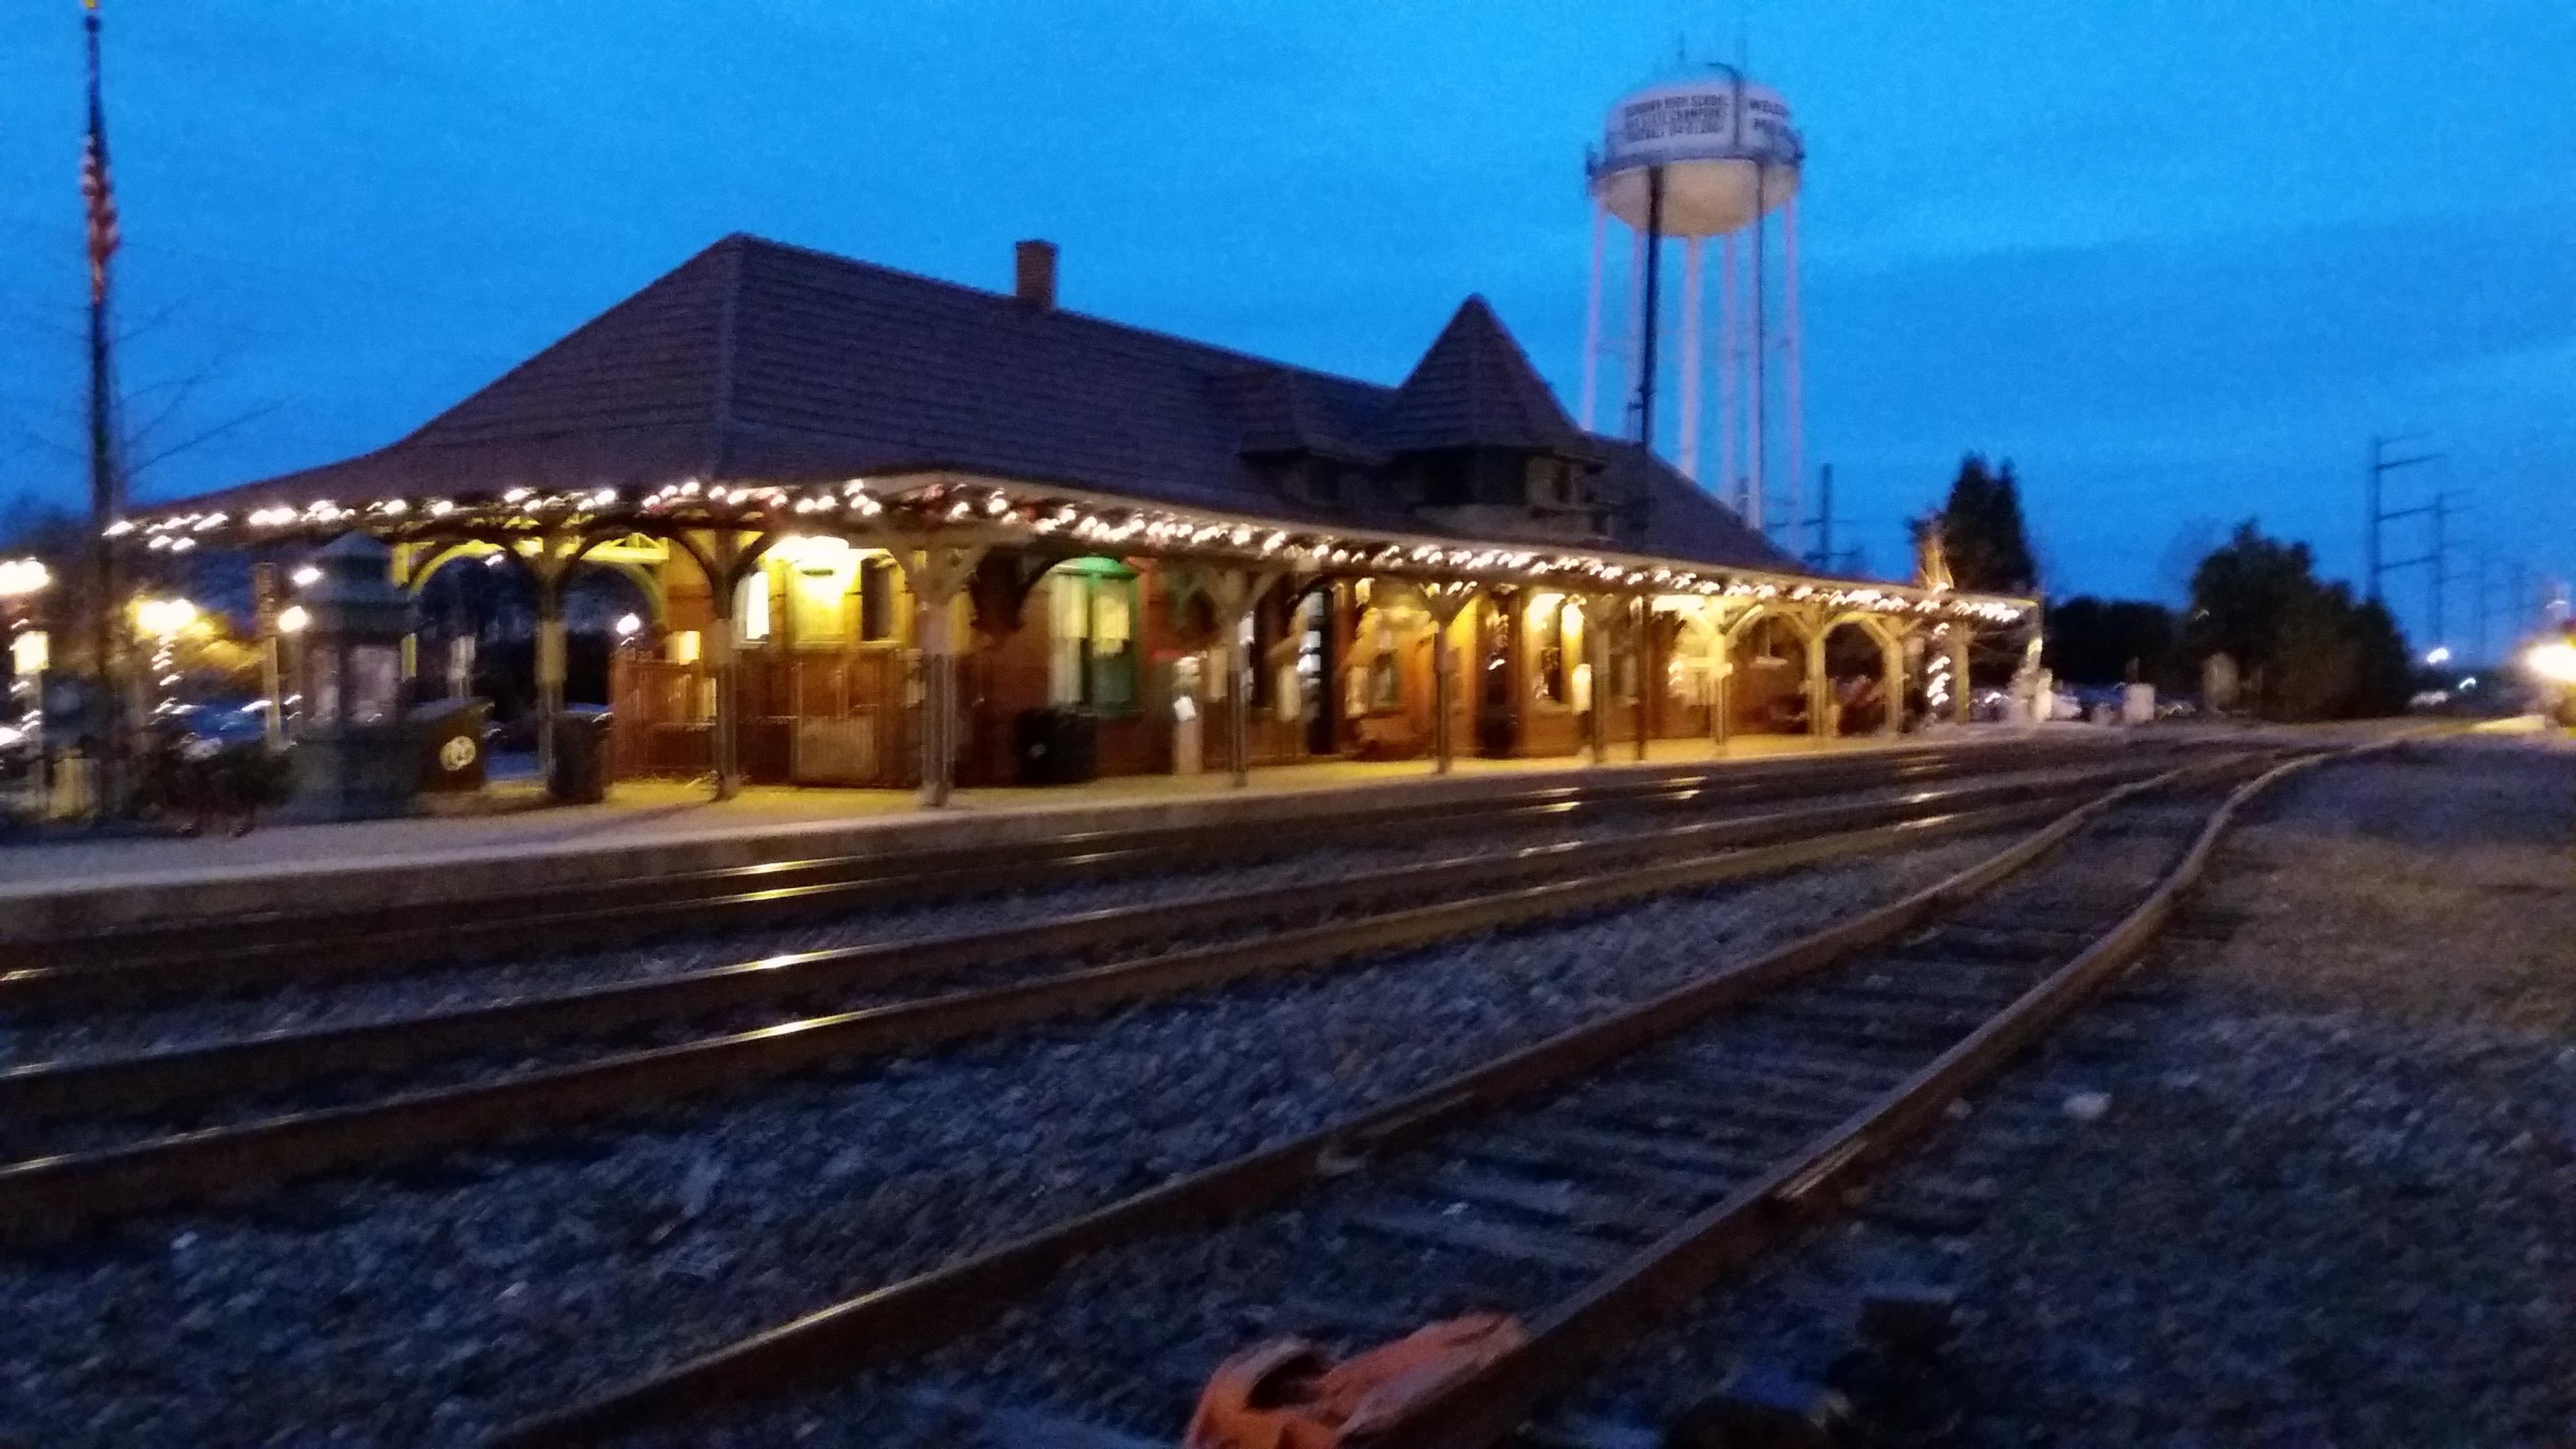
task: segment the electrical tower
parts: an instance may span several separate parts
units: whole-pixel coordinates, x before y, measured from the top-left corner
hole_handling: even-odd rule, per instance
[[[2383,602],[2382,574],[2389,568],[2405,566],[2385,564],[2382,537],[2383,525],[2396,519],[2434,511],[2429,506],[2392,512],[2384,509],[2384,476],[2391,472],[2436,461],[2446,456],[2440,453],[2424,453],[2394,458],[2387,456],[2389,448],[2421,437],[2413,434],[2390,438],[2373,437],[2370,441],[2367,475],[2367,519],[2365,535],[2365,572],[2367,597],[2374,602]]]

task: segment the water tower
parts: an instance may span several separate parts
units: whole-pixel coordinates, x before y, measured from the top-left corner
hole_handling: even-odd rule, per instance
[[[1732,65],[1710,64],[1636,90],[1611,107],[1601,148],[1586,159],[1594,222],[1582,398],[1583,423],[1594,427],[1603,336],[1605,250],[1609,222],[1616,218],[1633,236],[1624,353],[1627,433],[1652,447],[1665,240],[1684,242],[1678,465],[1691,479],[1702,480],[1699,439],[1706,253],[1714,249],[1719,261],[1717,376],[1720,460],[1713,490],[1757,530],[1765,527],[1774,346],[1787,424],[1792,517],[1803,507],[1803,476],[1796,208],[1805,152],[1785,100]],[[1779,232],[1779,318],[1774,336],[1770,232]]]

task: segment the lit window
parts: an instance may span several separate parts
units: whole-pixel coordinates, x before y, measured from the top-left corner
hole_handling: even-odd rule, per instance
[[[1136,706],[1139,651],[1135,637],[1135,575],[1126,569],[1100,561],[1085,561],[1054,571],[1046,581],[1049,592],[1050,701],[1057,704],[1086,706],[1104,713],[1130,713]]]
[[[1529,622],[1529,634],[1533,697],[1546,702],[1564,704],[1568,698],[1565,615],[1567,601],[1562,595],[1542,593],[1532,605]]]
[[[765,570],[755,568],[737,587],[734,616],[738,640],[746,643],[764,641],[771,635],[771,605],[769,581]]]

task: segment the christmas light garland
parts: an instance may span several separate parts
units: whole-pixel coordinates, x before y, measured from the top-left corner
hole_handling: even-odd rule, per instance
[[[1875,583],[1845,583],[1593,551],[1559,552],[1523,544],[1442,542],[1352,531],[1323,531],[1159,506],[1105,501],[1024,485],[939,475],[814,486],[712,484],[692,477],[638,492],[602,487],[550,492],[515,486],[492,498],[391,499],[349,508],[327,499],[254,508],[238,519],[226,512],[179,509],[111,524],[111,538],[142,531],[148,548],[184,552],[218,531],[243,541],[362,528],[417,535],[520,534],[617,528],[725,527],[769,531],[784,525],[846,524],[860,542],[894,536],[934,538],[943,531],[1065,540],[1093,549],[1129,553],[1224,555],[1259,566],[1469,579],[1487,584],[1545,584],[1571,592],[1648,591],[1714,598],[1811,602],[1836,610],[2007,625],[2026,621],[2035,607],[2026,601]]]

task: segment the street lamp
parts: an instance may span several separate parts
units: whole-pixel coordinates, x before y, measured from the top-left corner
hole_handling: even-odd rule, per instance
[[[2454,657],[2451,649],[2446,646],[2437,646],[2424,655],[2424,662],[2429,666],[2439,666],[2447,663]]]

